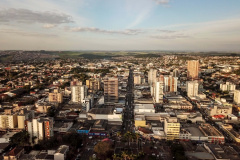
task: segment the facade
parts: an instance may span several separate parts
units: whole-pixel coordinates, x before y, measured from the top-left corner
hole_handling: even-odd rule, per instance
[[[30,140],[31,142],[33,138],[37,138],[35,139],[36,143],[38,140],[46,139],[44,138],[48,139],[53,136],[53,118],[47,117],[40,117],[36,118],[35,118],[30,121],[31,120],[26,120],[25,123],[25,129],[30,135]]]
[[[71,86],[71,101],[75,103],[83,103],[83,102],[87,95],[87,87],[83,85],[82,86],[78,86],[78,85],[76,86]]]
[[[155,98],[155,102],[158,103],[159,103],[162,98],[163,100],[163,89],[164,85],[163,82],[159,81],[161,82],[156,82],[155,85],[155,90],[154,88],[155,97],[154,95]]]
[[[179,139],[180,129],[180,123],[179,123],[177,118],[175,117],[169,117],[170,118],[166,118],[164,121],[164,131],[166,135],[168,140],[170,140]]]
[[[54,92],[53,93],[49,93],[49,102],[54,103],[62,103],[63,101],[63,93],[58,90],[60,89],[54,89]]]
[[[141,76],[139,75],[135,75],[134,78],[134,84],[141,84]]]
[[[199,61],[197,60],[190,60],[188,61],[187,70],[187,77],[190,79],[198,79],[198,78],[199,70],[198,72],[199,68]]]
[[[200,131],[204,134],[204,136],[208,137],[208,142],[211,143],[223,144],[225,143],[225,139],[221,132],[219,131],[213,126],[207,123],[205,123],[200,126],[199,127]]]
[[[88,89],[88,92],[91,93],[97,93],[95,92],[99,91],[100,87],[100,79],[96,79],[92,78],[88,80],[86,80],[86,85]]]
[[[199,85],[197,81],[187,81],[187,83],[186,88],[188,97],[193,97],[198,96],[198,87]]]
[[[176,77],[168,76],[164,76],[164,92],[177,92],[177,82],[178,78]]]
[[[67,154],[67,153],[69,150],[69,146],[65,145],[61,145],[56,151],[54,154],[54,160],[66,160]]]
[[[240,104],[240,90],[235,90],[234,93],[234,102],[238,104]]]
[[[4,114],[1,114],[0,117],[0,128],[12,128],[10,129],[16,128],[18,124],[16,123],[18,123],[17,120],[17,115],[16,113],[12,113],[11,110],[7,110],[7,108],[4,112]]]
[[[230,114],[232,114],[232,106],[228,106],[214,105],[213,107],[209,107],[208,110],[207,115],[208,113],[208,116],[223,115],[225,117],[226,117]]]
[[[150,71],[148,73],[148,82],[150,85],[151,86],[154,82],[155,84],[157,74],[157,70],[155,69],[150,69]]]
[[[118,78],[115,78],[111,77],[113,78],[108,78],[104,80],[104,102],[106,103],[111,102],[115,103],[113,102],[117,103],[118,101]]]
[[[232,83],[228,82],[225,83],[227,84],[220,84],[220,90],[223,91],[235,91],[236,85]]]

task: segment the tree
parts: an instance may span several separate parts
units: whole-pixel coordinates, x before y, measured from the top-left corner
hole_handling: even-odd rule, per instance
[[[126,160],[127,160],[128,154],[124,151],[121,152],[121,157],[125,158],[123,159]]]
[[[96,152],[99,157],[103,159],[107,159],[105,158],[110,154],[112,150],[112,146],[111,143],[104,141],[102,142],[98,142],[94,147],[94,152]]]
[[[20,132],[19,132],[13,135],[10,139],[10,144],[14,145],[25,146],[30,144],[29,139],[30,141],[30,136],[28,132],[26,131],[22,131]]]

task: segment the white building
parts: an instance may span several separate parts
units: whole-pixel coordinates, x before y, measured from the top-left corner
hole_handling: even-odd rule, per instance
[[[198,96],[198,87],[199,85],[197,81],[187,81],[187,85],[186,88],[188,97],[193,97]]]
[[[234,93],[234,102],[238,104],[240,104],[240,90],[235,90]]]
[[[163,99],[163,82],[156,82],[155,84],[155,88],[154,92],[155,90],[154,94],[155,92],[154,98],[155,96],[155,102],[158,103],[159,103],[159,100],[162,99]]]
[[[220,87],[221,91],[234,91],[236,87],[236,85],[232,83],[228,82],[225,83],[227,84],[220,84]]]
[[[87,95],[87,87],[84,85],[81,86],[77,85],[75,86],[71,86],[71,91],[72,97],[71,101],[75,103],[83,103],[83,102]]]
[[[155,84],[157,74],[157,70],[155,69],[150,69],[150,71],[148,73],[148,82],[150,85],[151,86],[154,82]]]
[[[39,118],[35,118],[30,121],[26,120],[25,123],[25,129],[30,135],[30,142],[32,142],[32,139],[35,138],[35,142],[37,142],[39,140],[46,139],[44,138],[48,139],[53,136],[53,118],[47,117],[43,117]]]

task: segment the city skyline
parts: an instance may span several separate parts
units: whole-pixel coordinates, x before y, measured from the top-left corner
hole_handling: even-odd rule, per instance
[[[204,0],[200,1],[190,1],[184,0],[180,1],[168,0],[133,0],[115,1],[105,0],[101,1],[95,0],[75,0],[69,1],[63,0],[55,1],[51,0],[35,1],[24,0],[20,1],[14,0],[2,0],[0,3],[0,45],[0,50],[9,50],[13,49],[28,50],[182,50],[205,51],[240,51],[240,13],[240,1],[234,1],[216,0],[208,1]]]

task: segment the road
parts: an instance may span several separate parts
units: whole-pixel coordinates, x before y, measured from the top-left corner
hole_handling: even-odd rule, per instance
[[[133,86],[134,88],[133,79],[133,71],[134,70],[130,69],[129,74],[127,88],[127,93],[125,98],[126,104],[125,102],[125,107],[123,123],[123,133],[125,133],[129,131],[130,132],[134,131],[133,130],[134,119],[132,118],[134,118],[133,113],[134,106],[133,105]]]

